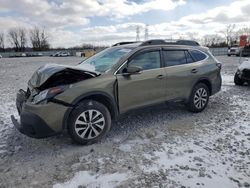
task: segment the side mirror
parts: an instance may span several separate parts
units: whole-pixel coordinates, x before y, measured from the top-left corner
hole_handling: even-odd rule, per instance
[[[142,70],[142,68],[138,66],[128,66],[126,69],[125,75],[126,73],[129,74],[137,74],[141,72]]]

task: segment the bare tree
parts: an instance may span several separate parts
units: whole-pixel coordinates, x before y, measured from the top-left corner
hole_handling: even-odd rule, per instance
[[[209,35],[205,35],[203,36],[203,40],[202,42],[204,46],[213,46],[211,47],[216,46],[220,46],[220,45],[225,43],[225,41],[220,35],[216,34],[207,34]]]
[[[14,46],[16,52],[17,51],[25,51],[25,47],[27,43],[26,33],[26,29],[24,28],[18,27],[20,28],[14,28],[10,29],[8,33],[9,39],[12,45]]]
[[[20,43],[20,47],[21,47],[20,51],[25,51],[25,46],[27,42],[26,33],[26,29],[22,28],[19,28],[18,30]]]
[[[35,50],[39,50],[41,48],[40,33],[40,29],[36,27],[34,27],[34,28],[30,30],[30,40],[34,51]]]
[[[198,33],[196,32],[186,32],[185,35],[186,35],[188,39],[198,41],[199,40],[197,36],[198,36]]]
[[[233,39],[235,35],[235,24],[228,24],[230,25],[226,25],[224,29],[220,31],[219,32],[223,34],[225,36],[226,42],[228,46],[231,46]]]
[[[212,43],[212,39],[211,35],[204,35],[203,38],[203,42],[202,42],[204,46],[210,46]]]
[[[38,51],[44,50],[48,50],[50,46],[48,40],[48,35],[46,34],[44,29],[41,29],[37,27],[34,27],[34,28],[30,30],[30,39],[33,49],[33,50]]]
[[[44,29],[43,28],[41,35],[41,50],[48,50],[50,47],[50,43],[49,45],[48,38],[49,38],[47,34],[46,34]]]
[[[5,51],[5,37],[4,33],[0,33],[0,51]]]
[[[250,27],[246,27],[239,29],[237,32],[238,36],[242,35],[246,35],[250,36]]]
[[[11,29],[10,29],[8,33],[9,37],[9,39],[12,45],[14,46],[15,50],[15,51],[19,51],[20,47],[20,45],[18,39],[18,32],[16,28],[15,29],[13,28]]]

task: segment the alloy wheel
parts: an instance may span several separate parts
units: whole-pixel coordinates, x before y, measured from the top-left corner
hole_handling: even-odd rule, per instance
[[[196,108],[201,109],[206,105],[208,98],[207,100],[208,95],[206,90],[204,88],[200,88],[195,92],[194,99],[194,104]]]
[[[100,111],[91,109],[93,110],[87,110],[81,113],[77,118],[75,122],[75,131],[79,137],[83,138],[84,139],[92,139],[100,135],[102,132],[105,126],[105,120],[104,116]]]

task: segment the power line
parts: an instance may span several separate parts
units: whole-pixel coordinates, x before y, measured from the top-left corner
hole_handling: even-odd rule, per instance
[[[144,39],[145,41],[148,40],[149,35],[148,30],[148,26],[150,25],[146,24],[145,28],[145,32]]]
[[[140,41],[140,28],[141,27],[137,26],[136,31],[136,41]]]

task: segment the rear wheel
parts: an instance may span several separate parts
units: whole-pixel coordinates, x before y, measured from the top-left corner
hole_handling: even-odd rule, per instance
[[[187,106],[189,110],[189,111],[196,112],[196,113],[199,112],[203,111],[206,107],[208,103],[209,99],[209,90],[206,84],[202,83],[198,83],[194,88],[189,99],[188,104],[187,102]]]
[[[74,141],[80,144],[90,144],[95,142],[99,140],[110,130],[111,124],[111,118],[109,110],[102,104],[96,101],[88,100],[81,102],[71,113],[71,114],[69,118],[68,130],[69,134]]]
[[[235,85],[240,85],[241,87],[244,83],[245,82],[240,79],[242,78],[240,78],[238,73],[235,73],[234,80]]]

